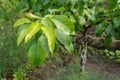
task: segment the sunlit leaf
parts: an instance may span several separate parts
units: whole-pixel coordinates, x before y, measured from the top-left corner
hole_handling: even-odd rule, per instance
[[[76,23],[76,22],[75,18],[71,15],[69,16],[71,21],[74,23]]]
[[[33,22],[29,27],[27,31],[25,39],[25,43],[31,39],[41,28],[42,26],[43,25],[37,22]]]
[[[84,17],[83,16],[79,16],[79,24],[81,25],[85,25],[86,21]]]
[[[49,27],[54,27],[54,25],[52,21],[51,22],[50,18],[46,17],[41,20],[43,21],[41,21],[44,26]]]
[[[84,10],[84,12],[88,18],[89,19],[93,21],[95,21],[95,16],[88,11],[89,10]]]
[[[22,19],[19,19],[15,22],[13,26],[16,27],[26,23],[30,23],[31,21],[29,19],[25,18],[20,18]]]
[[[50,27],[43,27],[43,32],[47,38],[49,49],[52,54],[53,54],[55,45],[56,36],[54,30],[54,28]]]
[[[25,13],[25,15],[27,18],[34,19],[42,19],[40,17],[35,15],[31,13]]]
[[[18,36],[17,41],[17,45],[19,45],[25,37],[27,32],[27,30],[29,26],[29,24],[24,24],[26,25],[21,25],[18,30],[18,34],[17,32]]]
[[[54,17],[53,15],[52,20],[58,29],[62,30],[63,32],[70,35],[70,34],[74,34],[74,24],[72,22],[67,16],[63,15],[57,15],[55,16]]]
[[[27,28],[24,28],[20,33],[17,39],[17,44],[18,46],[25,37],[26,36]]]

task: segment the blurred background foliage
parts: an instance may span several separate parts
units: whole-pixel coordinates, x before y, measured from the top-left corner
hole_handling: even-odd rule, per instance
[[[18,46],[17,45],[16,41],[17,41],[16,39],[18,34],[15,34],[18,32],[14,29],[13,28],[13,24],[14,22],[17,18],[18,17],[23,15],[23,12],[22,11],[18,13],[15,8],[16,8],[16,7],[18,3],[16,2],[20,0],[0,0],[0,79],[2,79],[6,77],[8,78],[7,80],[13,79],[12,78],[14,73],[18,71],[19,69],[23,69],[24,72],[25,69],[27,68],[25,68],[27,64],[27,60],[26,47],[22,45]]]

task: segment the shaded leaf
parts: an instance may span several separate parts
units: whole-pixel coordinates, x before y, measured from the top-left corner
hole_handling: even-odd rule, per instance
[[[108,0],[108,8],[110,11],[114,9],[116,6],[118,2],[118,0]]]
[[[84,27],[85,26],[78,26],[78,30],[82,32],[85,30]]]
[[[111,36],[114,32],[114,27],[113,29],[112,24],[108,25],[105,31],[106,33],[106,35]]]
[[[84,0],[77,0],[75,6],[75,7],[78,11],[80,15],[83,11],[85,3]]]
[[[31,0],[32,5],[33,4],[36,4],[37,2],[37,0]]]
[[[116,17],[113,19],[114,27],[116,28],[120,27],[120,17]]]
[[[20,2],[19,3],[16,8],[17,11],[19,11],[25,7],[28,1],[29,0],[23,0]]]
[[[110,46],[112,42],[112,36],[106,36],[104,43],[106,46]]]
[[[22,30],[29,27],[30,24],[28,23],[29,24],[20,25],[17,32],[17,35],[19,35]]]
[[[102,35],[103,32],[105,28],[104,23],[102,23],[97,26],[96,27],[96,35],[98,36]]]
[[[120,39],[120,30],[116,31],[118,32],[114,32],[117,34],[115,34],[117,39]]]
[[[62,32],[62,31],[58,29],[54,30],[56,31],[56,36],[58,41],[63,44],[66,49],[67,49],[72,55],[73,51],[72,38],[71,39],[70,35],[68,35]]]
[[[30,49],[29,47],[28,55],[28,59],[30,63],[30,64],[35,65],[39,65],[43,64],[43,63],[45,60],[48,54],[46,53],[43,47],[40,42],[36,41],[31,45]]]
[[[1,0],[3,4],[4,3],[6,6],[10,7],[14,7],[13,6],[9,0]]]
[[[54,52],[56,52],[57,54],[59,47],[58,41],[56,41],[55,46]]]
[[[0,18],[2,18],[6,20],[9,20],[9,15],[6,10],[2,9],[0,9]]]
[[[69,45],[65,45],[65,47],[68,51],[71,55],[74,51],[73,46],[73,45],[71,42]]]
[[[39,39],[39,41],[45,50],[47,54],[48,53],[50,52],[49,49],[47,41],[47,38],[43,35],[41,35]]]

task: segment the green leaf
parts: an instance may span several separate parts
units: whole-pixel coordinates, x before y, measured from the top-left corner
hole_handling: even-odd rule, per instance
[[[120,59],[117,59],[116,62],[120,63]]]
[[[67,16],[63,15],[56,15],[52,17],[52,20],[58,29],[63,30],[61,31],[69,35],[72,34],[74,34],[74,24],[72,22]]]
[[[115,35],[116,39],[120,39],[120,27],[119,27],[115,29],[116,31],[115,30]]]
[[[26,13],[25,16],[30,19],[42,19],[42,18],[31,13]]]
[[[120,39],[120,31],[117,31],[116,34],[116,38],[119,39]]]
[[[89,19],[93,21],[95,21],[95,16],[88,11],[89,10],[84,10],[84,12],[88,18]]]
[[[2,18],[6,20],[9,20],[9,15],[5,9],[0,9],[0,18]]]
[[[85,25],[86,21],[84,17],[83,16],[79,16],[79,24],[81,25]]]
[[[114,27],[117,28],[120,26],[120,17],[116,17],[113,19]]]
[[[55,45],[56,36],[53,28],[51,27],[43,27],[42,31],[43,29],[43,32],[47,38],[49,49],[52,54],[53,54]]]
[[[36,4],[37,2],[37,0],[31,0],[32,5],[33,4]]]
[[[49,17],[46,17],[41,20],[43,21],[41,21],[44,26],[49,27],[54,27],[54,25],[52,21],[51,21]]]
[[[2,4],[3,2],[5,6],[6,5],[8,7],[13,7],[13,6],[9,0],[1,0]]]
[[[71,21],[74,23],[76,23],[76,19],[71,15],[69,16]]]
[[[104,23],[102,23],[97,26],[96,27],[96,35],[98,36],[102,35],[103,32],[105,28]]]
[[[47,38],[43,35],[41,35],[39,39],[39,41],[45,50],[47,54],[48,53],[50,52],[49,49],[47,41]]]
[[[31,21],[29,19],[25,18],[20,18],[22,19],[19,19],[15,22],[13,26],[16,27],[26,23],[30,23]]]
[[[35,65],[39,65],[43,64],[43,63],[45,60],[48,54],[45,52],[45,50],[39,41],[35,41],[31,46],[29,49],[28,54],[28,59],[30,63],[30,64]]]
[[[25,39],[25,43],[31,39],[41,28],[42,26],[43,25],[37,22],[33,22],[29,27],[27,31]]]
[[[78,11],[80,15],[83,11],[85,3],[84,0],[77,0],[76,5],[75,3],[75,7]]]
[[[116,6],[118,2],[118,0],[108,0],[108,7],[109,11],[112,11]]]
[[[105,31],[106,33],[106,35],[110,36],[114,33],[114,29],[111,23],[110,25],[108,25]]]
[[[26,5],[28,1],[29,0],[23,0],[20,2],[19,3],[16,8],[17,11],[19,11],[26,6]]]
[[[20,25],[17,32],[17,35],[19,35],[22,30],[29,27],[30,26],[29,22],[28,24]]]
[[[25,37],[26,36],[27,28],[24,28],[20,33],[17,39],[17,45],[19,45]]]
[[[77,30],[83,32],[85,30],[84,26],[80,26],[80,24],[77,28]]]
[[[58,53],[59,45],[58,46],[58,41],[56,41],[55,46],[54,52],[57,53]]]
[[[72,41],[69,45],[65,45],[65,47],[71,55],[74,51]]]
[[[112,42],[112,36],[106,36],[104,43],[106,46],[110,46]]]
[[[57,29],[55,30],[56,32],[56,36],[58,41],[64,45],[64,46],[69,52],[70,53],[72,54],[73,53],[73,49],[72,40],[71,36],[66,34],[62,32],[62,30]]]

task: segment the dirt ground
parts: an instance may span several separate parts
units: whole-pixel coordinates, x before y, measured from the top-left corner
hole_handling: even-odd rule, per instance
[[[101,73],[105,73],[108,75],[106,76],[115,75],[120,76],[120,63],[117,63],[112,60],[109,60],[104,57],[104,56],[98,54],[96,55],[92,55],[92,59],[91,57],[88,57],[86,65],[86,67],[89,67],[95,70],[100,72]],[[36,80],[39,78],[39,80],[45,80],[46,77],[54,78],[55,75],[54,74],[58,73],[56,72],[58,68],[59,69],[62,65],[62,67],[68,65],[66,64],[75,63],[76,65],[75,58],[74,56],[68,56],[68,54],[66,58],[65,56],[66,55],[62,56],[63,60],[63,65],[56,64],[53,59],[52,65],[51,63],[41,66],[43,67],[39,67],[35,69],[34,68],[34,73],[31,75],[31,79],[29,80],[33,80],[32,78],[36,78]],[[79,64],[78,62],[77,64]]]
[[[96,63],[94,60],[88,60],[86,66],[90,67],[101,72],[101,73],[104,72],[105,72],[109,75],[115,74],[116,75],[120,76],[120,63],[117,63],[111,60],[109,60],[99,56],[100,57],[96,59],[98,59]]]

